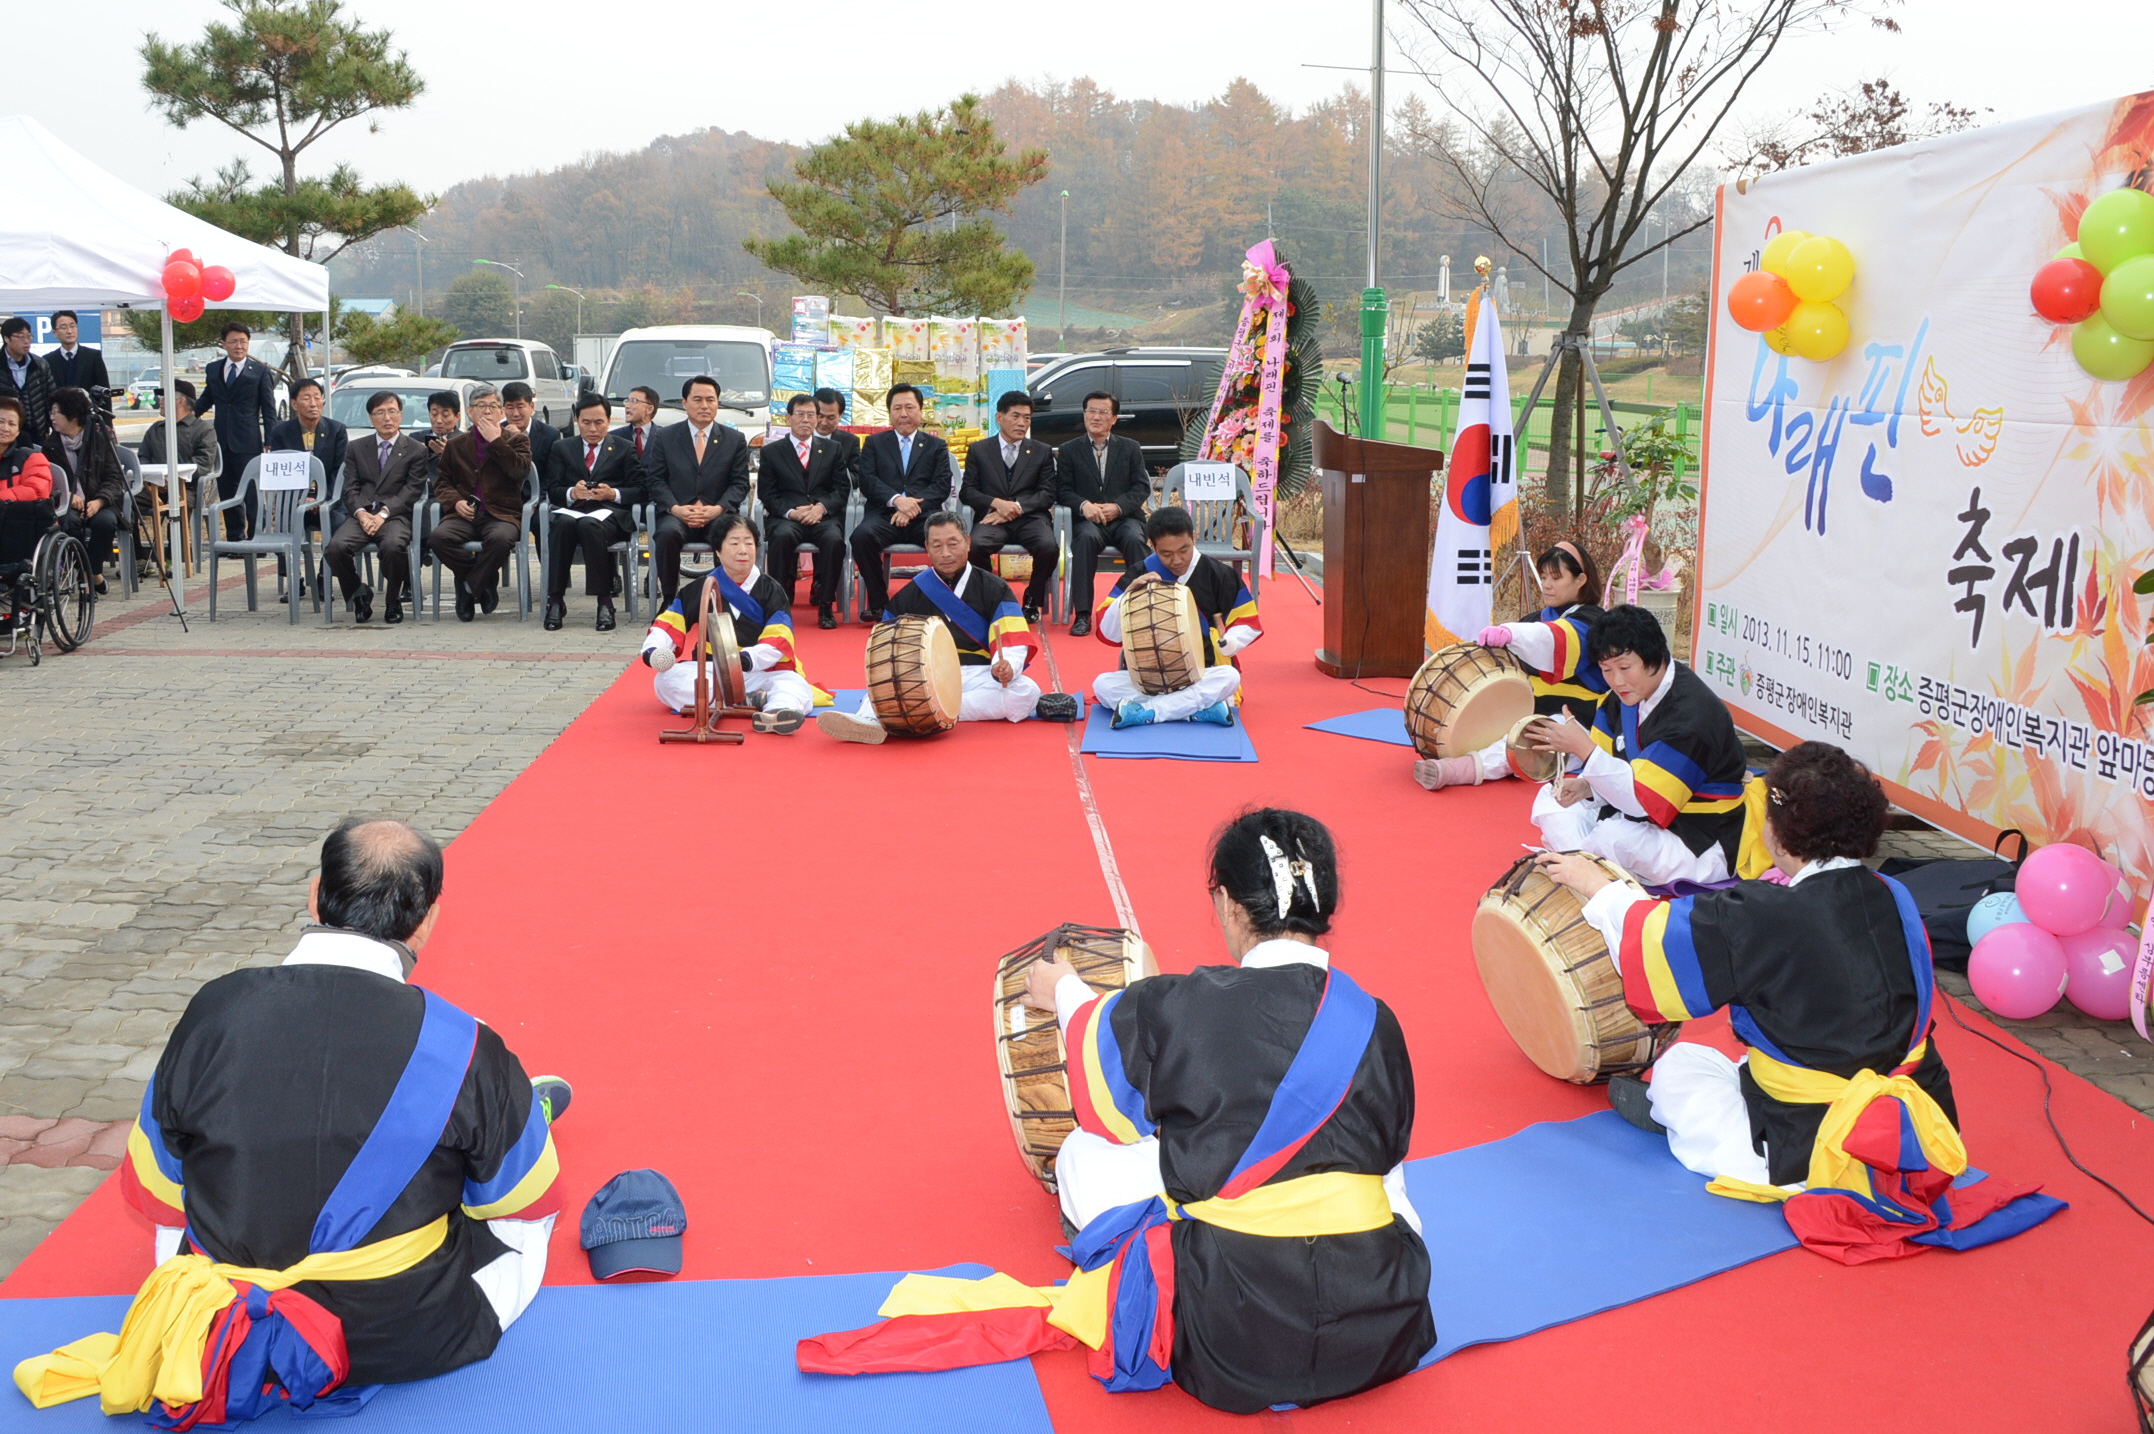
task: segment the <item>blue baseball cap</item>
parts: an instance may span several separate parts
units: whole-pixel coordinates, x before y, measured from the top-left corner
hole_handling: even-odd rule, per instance
[[[684,1203],[672,1183],[658,1171],[645,1169],[626,1171],[613,1177],[590,1198],[580,1218],[580,1244],[587,1253],[594,1278],[605,1280],[631,1271],[677,1275],[682,1267],[682,1238],[687,1222]]]

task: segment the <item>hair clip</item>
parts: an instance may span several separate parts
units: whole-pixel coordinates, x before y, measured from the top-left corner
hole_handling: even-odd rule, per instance
[[[1769,787],[1768,794],[1771,804],[1778,806],[1784,805],[1786,800],[1786,794],[1783,790]]]

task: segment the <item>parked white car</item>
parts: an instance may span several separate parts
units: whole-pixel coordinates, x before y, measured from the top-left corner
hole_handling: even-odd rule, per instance
[[[446,348],[440,367],[440,378],[473,380],[500,388],[504,383],[521,380],[532,386],[538,419],[558,427],[570,422],[577,393],[569,365],[565,365],[549,346],[534,340],[506,339],[462,340]]]
[[[656,421],[666,425],[684,420],[681,393],[688,379],[707,374],[717,379],[721,390],[720,421],[756,437],[768,431],[771,350],[777,339],[770,330],[752,327],[715,325],[672,325],[631,329],[623,333],[614,347],[600,391],[611,400],[617,415],[633,387],[647,386],[657,391],[662,402]]]

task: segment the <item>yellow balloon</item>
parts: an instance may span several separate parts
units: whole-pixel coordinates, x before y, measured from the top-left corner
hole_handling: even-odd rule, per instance
[[[1793,250],[1811,237],[1806,231],[1783,230],[1767,243],[1761,254],[1760,265],[1762,270],[1780,275],[1784,278],[1788,276],[1787,261]]]
[[[1836,357],[1847,345],[1850,333],[1847,319],[1837,304],[1820,301],[1806,301],[1797,305],[1785,327],[1796,356],[1815,361],[1825,361]]]
[[[1785,277],[1799,299],[1830,303],[1846,292],[1854,276],[1854,263],[1850,251],[1838,240],[1823,236],[1816,236],[1803,241],[1789,256]]]
[[[1768,347],[1774,352],[1784,356],[1795,357],[1797,353],[1787,328],[1785,326],[1764,331],[1762,335]]]

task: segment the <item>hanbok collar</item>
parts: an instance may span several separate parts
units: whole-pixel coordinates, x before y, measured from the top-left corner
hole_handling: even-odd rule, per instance
[[[1241,959],[1240,965],[1245,969],[1268,969],[1297,964],[1311,965],[1323,969],[1328,969],[1328,952],[1322,948],[1302,942],[1284,938],[1276,938],[1263,941],[1250,948]]]
[[[1854,858],[1840,856],[1810,862],[1789,879],[1788,885],[1792,887],[1800,884],[1811,876],[1824,872],[1860,866],[1864,864]]]
[[[352,931],[309,925],[297,945],[281,965],[335,965],[380,975],[403,984],[410,966],[416,959],[402,943],[381,941]]]

